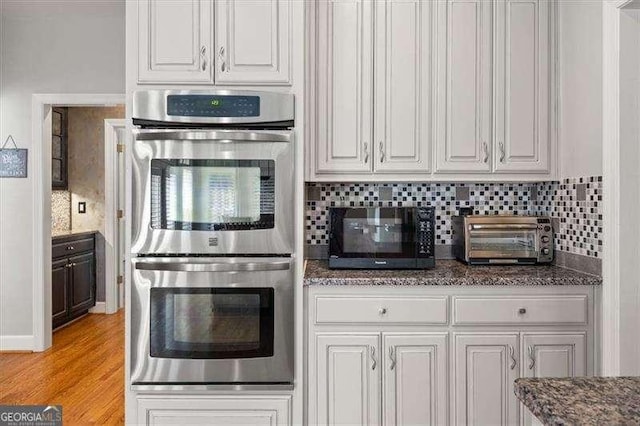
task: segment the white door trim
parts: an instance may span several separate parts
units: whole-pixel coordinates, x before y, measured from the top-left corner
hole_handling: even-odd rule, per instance
[[[620,274],[619,247],[621,238],[619,217],[617,213],[622,208],[620,200],[620,151],[619,128],[620,123],[619,104],[619,63],[620,31],[619,26],[621,9],[633,0],[604,0],[603,6],[603,150],[603,268],[601,343],[601,374],[607,376],[620,375]]]
[[[118,130],[126,130],[126,119],[105,119],[104,123],[105,173],[105,224],[104,228],[105,250],[105,314],[112,314],[117,312],[119,306],[117,277],[118,273],[118,218],[116,213],[117,207],[118,185],[119,173],[123,172],[118,169],[118,156],[117,145],[119,141],[118,136]]]
[[[108,106],[125,104],[126,98],[124,94],[33,94],[32,99],[32,128],[33,144],[30,169],[33,185],[32,214],[33,222],[32,251],[33,291],[33,351],[44,351],[52,345],[51,303],[51,163],[51,111],[52,105],[76,106]]]

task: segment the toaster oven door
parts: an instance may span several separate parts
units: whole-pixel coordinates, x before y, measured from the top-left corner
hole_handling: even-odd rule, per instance
[[[537,236],[537,226],[520,224],[498,224],[494,225],[484,224],[472,224],[467,235],[468,259],[472,262],[505,263],[535,263],[538,257]]]

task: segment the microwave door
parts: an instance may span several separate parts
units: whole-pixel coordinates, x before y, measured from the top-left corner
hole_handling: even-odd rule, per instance
[[[519,261],[535,261],[537,258],[537,241],[536,228],[527,226],[510,227],[507,225],[497,226],[481,225],[473,225],[468,235],[469,258],[472,260],[488,260],[495,259],[497,263],[501,263],[507,259],[515,263]]]

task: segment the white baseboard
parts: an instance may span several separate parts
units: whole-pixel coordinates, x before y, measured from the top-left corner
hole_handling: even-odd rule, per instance
[[[95,306],[90,309],[89,312],[89,313],[98,314],[105,314],[106,312],[106,302],[96,302]]]
[[[30,335],[10,335],[8,336],[0,336],[0,351],[33,351],[34,347],[34,336]]]

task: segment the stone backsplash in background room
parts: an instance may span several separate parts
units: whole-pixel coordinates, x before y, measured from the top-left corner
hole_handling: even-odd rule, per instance
[[[534,215],[538,214],[551,216],[554,222],[556,250],[596,258],[601,257],[602,213],[602,176],[565,179],[561,182],[523,183],[390,183],[306,183],[306,245],[325,247],[328,243],[328,207],[366,207],[434,206],[436,210],[436,244],[445,246],[452,244],[451,225],[451,216],[458,214],[460,207],[472,207],[475,214],[493,215],[498,214]]]

